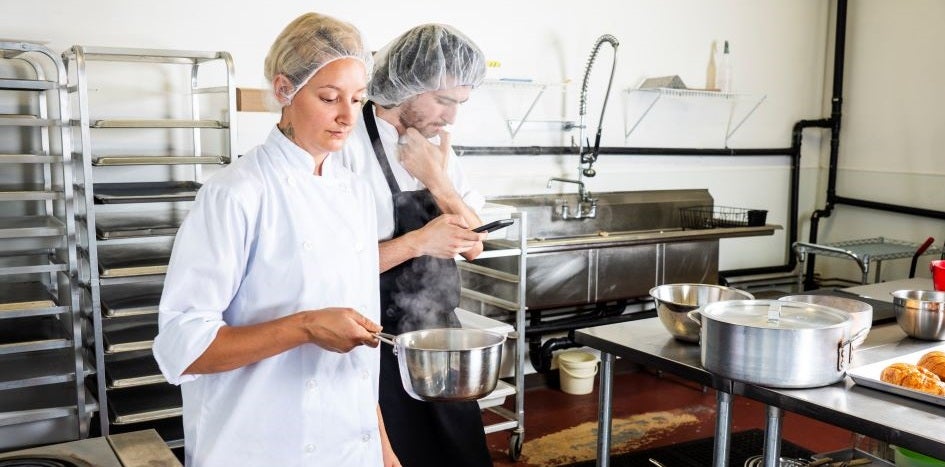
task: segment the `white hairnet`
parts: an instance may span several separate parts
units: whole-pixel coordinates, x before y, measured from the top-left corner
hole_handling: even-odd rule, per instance
[[[279,89],[275,91],[277,99],[283,106],[290,103],[295,94],[323,67],[333,61],[343,58],[355,58],[363,62],[369,74],[372,61],[370,52],[366,51],[359,31],[352,25],[329,16],[310,12],[300,16],[287,25],[273,43],[266,57],[264,67],[266,79],[272,82],[278,74],[284,75],[293,85],[292,89]]]
[[[383,107],[393,107],[401,104],[411,97],[426,92],[461,86],[478,86],[484,80],[486,69],[485,56],[472,40],[451,26],[439,24],[424,24],[410,29],[377,52],[375,58],[376,66],[368,87],[368,98]]]

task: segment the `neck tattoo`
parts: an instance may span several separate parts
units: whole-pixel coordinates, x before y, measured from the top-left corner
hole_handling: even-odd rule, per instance
[[[291,123],[290,123],[285,126],[286,127],[281,127],[277,126],[283,135],[287,137],[290,140],[294,142],[295,141],[294,136],[294,129]]]

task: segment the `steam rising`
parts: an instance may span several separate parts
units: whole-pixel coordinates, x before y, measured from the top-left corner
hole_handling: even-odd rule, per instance
[[[429,257],[422,257],[410,262],[408,270],[396,278],[397,291],[391,296],[394,306],[402,311],[399,332],[406,332],[415,330],[448,327],[458,327],[459,323],[453,311],[459,300],[460,290],[459,274],[452,260],[439,260]]]

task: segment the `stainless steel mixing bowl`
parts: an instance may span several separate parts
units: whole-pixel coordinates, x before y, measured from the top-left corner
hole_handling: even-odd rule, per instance
[[[496,387],[501,364],[502,348],[507,336],[479,329],[441,328],[407,332],[396,336],[381,333],[377,336],[383,341],[393,346],[398,362],[402,383],[407,393],[415,399],[429,401],[452,401],[477,400],[493,391]]]
[[[649,292],[655,303],[658,317],[666,329],[677,339],[689,342],[699,342],[700,329],[699,324],[686,317],[688,312],[699,308],[709,303],[728,300],[750,300],[754,298],[751,294],[740,290],[719,285],[687,283],[665,284],[652,288]]]
[[[899,325],[909,336],[920,339],[940,341],[945,340],[945,292],[941,291],[906,290],[898,290],[892,293],[896,320]]]

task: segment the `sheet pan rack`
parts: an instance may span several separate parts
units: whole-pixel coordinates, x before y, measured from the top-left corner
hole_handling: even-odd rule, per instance
[[[77,271],[72,181],[73,175],[71,132],[67,123],[70,116],[66,72],[61,58],[43,45],[27,42],[0,40],[0,109],[15,108],[18,114],[0,114],[0,285],[0,450],[39,444],[70,441],[88,436],[91,414],[97,407],[95,400],[86,392],[84,380],[92,371],[82,352],[82,331],[73,279]]]
[[[78,204],[80,269],[84,310],[95,338],[89,350],[99,370],[89,385],[99,397],[98,430],[102,435],[134,429],[155,428],[172,448],[182,446],[180,389],[165,382],[150,353],[157,330],[157,308],[174,236],[205,178],[204,171],[212,171],[235,160],[235,86],[233,62],[228,52],[75,46],[64,53],[76,115],[69,121],[77,137],[76,153],[82,169],[76,172],[75,184],[81,200]],[[117,72],[146,78],[134,81],[135,92],[152,100],[149,105],[127,106],[127,89],[110,88],[109,76]],[[150,77],[161,76],[160,83]]]

